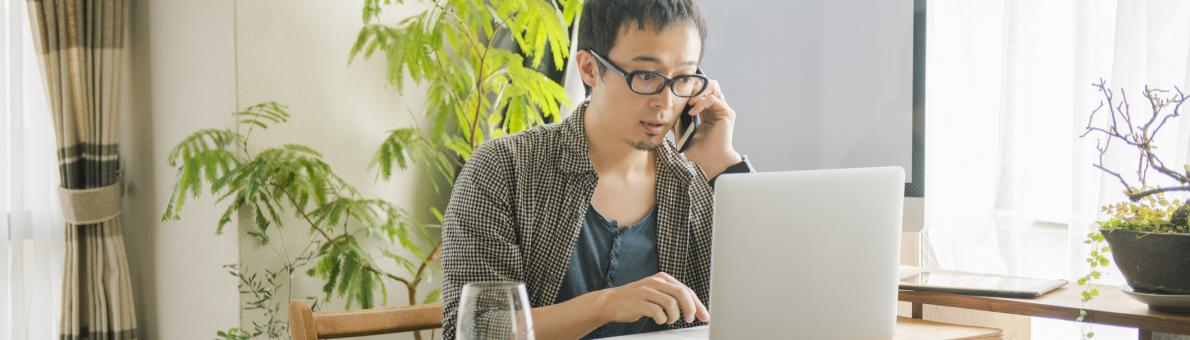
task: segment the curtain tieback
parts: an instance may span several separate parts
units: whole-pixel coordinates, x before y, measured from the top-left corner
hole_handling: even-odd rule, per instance
[[[123,190],[122,178],[118,178],[113,184],[103,187],[83,189],[68,189],[59,187],[59,198],[62,216],[66,222],[76,225],[101,223],[115,218],[120,215]]]

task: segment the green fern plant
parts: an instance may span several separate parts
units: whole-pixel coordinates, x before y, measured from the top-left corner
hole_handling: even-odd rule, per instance
[[[221,203],[228,203],[216,227],[217,234],[241,212],[247,212],[252,223],[244,231],[257,239],[260,245],[270,247],[282,258],[283,264],[279,269],[263,269],[262,279],[266,284],[257,283],[257,273],[230,272],[240,280],[241,292],[250,298],[244,310],[261,310],[271,320],[248,330],[230,330],[221,335],[287,337],[286,323],[277,318],[279,306],[293,298],[292,290],[280,295],[278,277],[287,278],[312,263],[306,274],[324,280],[323,291],[328,299],[332,296],[343,298],[347,307],[371,308],[376,305],[378,290],[383,304],[387,304],[386,280],[404,285],[410,301],[417,301],[417,286],[432,279],[434,251],[429,250],[434,244],[431,230],[438,225],[419,223],[402,209],[384,200],[362,197],[357,189],[338,176],[317,151],[303,145],[287,144],[253,153],[249,151],[252,133],[287,121],[290,115],[279,103],[266,102],[235,113],[237,124],[235,129],[201,129],[182,140],[168,155],[169,164],[178,169],[177,178],[163,216],[162,221],[178,220],[187,198],[202,196],[204,188]],[[379,235],[415,255],[413,260],[384,249],[384,255],[400,264],[406,272],[398,274],[381,270],[377,262],[361,244],[361,240]],[[291,256],[284,238],[278,237],[289,216],[297,219],[310,234],[300,252]],[[435,301],[440,293],[435,289],[420,301],[427,303]]]
[[[400,0],[365,0],[362,12],[363,25],[349,54],[348,62],[383,55],[387,65],[386,79],[398,92],[405,93],[407,80],[420,85],[428,93],[423,124],[391,130],[375,153],[371,163],[379,179],[390,180],[394,172],[415,165],[430,169],[434,190],[448,193],[458,170],[482,142],[560,119],[561,106],[571,106],[563,87],[540,70],[547,60],[559,72],[569,56],[571,26],[580,13],[582,0],[431,0],[425,10],[394,23],[381,22],[382,7],[405,4]],[[204,187],[227,207],[215,228],[218,234],[240,212],[251,216],[253,226],[245,231],[265,246],[273,247],[286,261],[279,270],[264,269],[262,277],[293,273],[309,261],[314,264],[306,273],[322,280],[325,297],[340,296],[348,307],[375,307],[377,291],[387,304],[387,281],[404,285],[409,302],[432,303],[440,298],[439,288],[418,299],[417,285],[431,281],[439,269],[433,264],[442,248],[434,236],[443,219],[440,207],[429,208],[437,224],[420,223],[405,210],[386,201],[362,197],[356,189],[334,173],[318,152],[296,143],[249,153],[251,132],[285,122],[290,115],[283,106],[269,101],[236,113],[236,129],[200,129],[180,142],[168,156],[170,164],[178,169],[177,178],[162,220],[177,220],[187,198],[201,196]],[[411,258],[380,248],[382,255],[404,270],[403,274],[382,271],[361,241],[379,234],[415,255]],[[287,216],[294,215],[312,235],[297,256],[291,258],[283,238],[273,241]],[[289,300],[293,291],[282,297],[266,285],[261,289],[245,279],[259,274],[235,272],[243,291],[254,304],[245,310],[276,308],[258,297]],[[264,324],[250,330],[234,328],[218,333],[223,338],[278,337],[275,325]]]
[[[558,119],[561,107],[570,105],[564,87],[538,70],[548,55],[556,70],[561,70],[569,56],[570,38],[569,28],[580,14],[582,0],[450,0],[430,1],[427,9],[393,24],[381,22],[382,5],[393,5],[393,0],[365,0],[362,16],[363,25],[350,52],[349,60],[372,58],[380,52],[386,61],[388,82],[403,94],[407,80],[411,80],[427,89],[427,105],[423,113],[428,126],[409,127],[392,130],[375,154],[373,165],[379,168],[378,176],[388,181],[395,166],[403,167],[412,161],[434,170],[439,180],[433,183],[436,190],[452,185],[456,171],[482,142],[517,132]],[[501,41],[515,42],[514,46],[502,47]]]
[[[552,79],[541,70],[547,57],[556,72],[562,70],[570,51],[570,29],[580,15],[583,0],[429,0],[426,9],[394,23],[382,22],[381,15],[387,6],[406,4],[404,0],[365,0],[361,16],[363,24],[349,53],[349,63],[382,55],[387,66],[386,79],[400,94],[406,91],[406,82],[411,81],[425,88],[427,100],[423,115],[425,124],[391,130],[375,153],[371,165],[378,170],[376,177],[388,181],[395,170],[416,164],[430,170],[433,175],[432,186],[438,192],[449,192],[458,170],[484,141],[512,134],[559,119],[561,107],[572,105],[558,79]],[[413,264],[387,252],[385,256],[410,269]],[[443,216],[440,207],[430,206],[430,213],[441,223]],[[429,252],[431,261],[441,252],[441,243]],[[436,300],[441,290],[435,290],[427,300]]]

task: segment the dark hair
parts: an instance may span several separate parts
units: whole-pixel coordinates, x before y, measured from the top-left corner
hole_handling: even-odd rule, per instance
[[[579,26],[577,50],[593,50],[606,57],[613,46],[621,29],[633,23],[640,28],[650,28],[656,31],[661,31],[676,23],[688,22],[698,30],[700,40],[705,44],[707,33],[706,23],[693,0],[586,0],[582,10]],[[605,70],[603,65],[596,64],[601,75]],[[590,87],[586,91],[590,95]]]

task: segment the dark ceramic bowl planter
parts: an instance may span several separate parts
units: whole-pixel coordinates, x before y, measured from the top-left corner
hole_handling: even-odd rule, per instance
[[[1133,290],[1140,293],[1177,295],[1190,295],[1190,234],[1160,233],[1142,232],[1118,229],[1106,229],[1101,231],[1111,248],[1111,253],[1115,263]]]

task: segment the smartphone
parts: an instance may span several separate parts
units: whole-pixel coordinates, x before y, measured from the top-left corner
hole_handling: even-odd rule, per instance
[[[690,145],[697,130],[699,123],[699,117],[689,115],[689,111],[692,109],[693,105],[687,105],[680,114],[678,128],[675,135],[677,142],[678,153],[684,152]]]
[[[679,153],[684,152],[692,142],[697,131],[700,120],[698,116],[691,116],[688,112],[692,109],[693,105],[686,105],[679,115],[679,120],[677,129],[675,132],[675,138],[677,142],[677,148]],[[699,74],[704,74],[700,67],[696,72]]]

